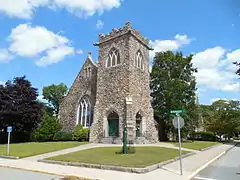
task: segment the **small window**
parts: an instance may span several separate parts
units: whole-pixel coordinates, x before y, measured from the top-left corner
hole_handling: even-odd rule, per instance
[[[120,55],[118,50],[114,48],[112,48],[109,53],[106,65],[108,67],[115,66],[119,64],[120,64]]]
[[[145,68],[143,66],[143,57],[141,51],[139,51],[141,50],[137,51],[135,61],[135,66],[141,69]]]
[[[84,77],[87,78],[91,77],[91,67],[86,67],[84,70]]]

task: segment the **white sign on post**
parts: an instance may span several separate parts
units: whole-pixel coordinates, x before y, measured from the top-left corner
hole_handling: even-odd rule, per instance
[[[7,128],[8,138],[7,150],[7,154],[9,157],[10,147],[10,134],[12,131],[12,126],[8,126]]]
[[[181,146],[181,133],[180,129],[184,126],[184,120],[179,114],[179,113],[183,113],[185,111],[181,110],[173,110],[170,112],[176,114],[176,116],[172,121],[174,127],[178,129],[178,133],[179,145],[179,149],[180,165],[180,172],[181,176],[183,174],[182,169],[182,161]]]

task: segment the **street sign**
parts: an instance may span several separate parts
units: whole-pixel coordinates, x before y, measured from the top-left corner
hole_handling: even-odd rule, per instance
[[[12,132],[12,126],[8,126],[7,128],[7,132],[10,133]]]
[[[185,111],[183,110],[171,110],[170,113],[176,114],[183,113]]]
[[[182,155],[181,150],[182,152],[181,148],[182,144],[181,146],[181,129],[184,125],[184,119],[178,114],[184,112],[183,110],[174,110],[172,111],[171,112],[171,113],[175,113],[176,115],[176,116],[172,121],[174,127],[177,128],[178,132],[179,148],[180,165],[180,175],[184,174],[183,173],[182,162]]]
[[[10,149],[10,135],[12,131],[12,126],[8,126],[7,128],[8,138],[7,151],[7,155],[9,155]]]
[[[178,127],[178,119],[179,117],[179,128],[182,128],[184,125],[184,120],[181,116],[177,116],[177,117],[173,118],[172,122],[174,127],[177,129]]]

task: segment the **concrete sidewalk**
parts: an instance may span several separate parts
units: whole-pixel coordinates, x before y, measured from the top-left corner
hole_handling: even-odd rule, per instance
[[[185,180],[189,179],[189,176],[193,173],[199,168],[215,157],[233,147],[233,145],[229,145],[223,144],[202,152],[198,152],[194,155],[187,157],[183,159],[183,174],[181,177],[179,174],[179,161],[174,162],[167,165],[160,169],[144,174],[137,174],[114,171],[95,169],[67,166],[43,163],[25,159],[14,160],[6,159],[0,159],[0,166],[11,167],[30,170],[43,172],[61,175],[71,175],[75,176],[86,177],[94,179],[109,180],[120,180],[124,179],[128,180],[150,180],[148,179],[155,180],[163,179],[174,180]]]
[[[89,144],[82,145],[75,147],[61,150],[53,152],[42,154],[34,156],[23,158],[25,160],[37,161],[40,160],[55,156],[61,155],[78,151],[82,150],[91,149],[89,148],[104,147],[119,147],[122,145],[120,144],[102,144],[93,143]],[[160,147],[164,147],[168,148],[177,149],[179,148],[175,146],[174,145],[169,143],[159,142],[160,143],[152,144],[137,144],[134,146],[139,147],[149,146]],[[198,151],[190,149],[185,148],[181,148],[184,150],[194,152],[198,152]]]

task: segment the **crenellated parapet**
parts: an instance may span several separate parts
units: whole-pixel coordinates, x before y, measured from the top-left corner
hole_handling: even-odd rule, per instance
[[[101,45],[100,44],[111,40],[120,36],[124,35],[128,33],[130,33],[142,43],[150,49],[152,49],[149,46],[149,39],[141,35],[141,32],[133,28],[130,22],[126,22],[124,26],[120,28],[113,28],[111,32],[107,34],[103,34],[101,33],[97,36],[99,36],[99,42],[94,43],[95,46]]]

